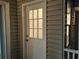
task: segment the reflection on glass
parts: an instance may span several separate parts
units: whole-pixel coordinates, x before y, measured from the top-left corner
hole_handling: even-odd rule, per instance
[[[38,18],[43,18],[43,9],[41,8],[39,9],[38,10]]]
[[[29,29],[29,36],[32,37],[33,37],[33,29]]]
[[[70,13],[71,11],[71,9],[68,3],[67,6],[67,13]]]
[[[71,18],[70,14],[71,13],[67,14],[67,24],[70,25],[70,16]]]
[[[34,19],[37,19],[37,10],[34,10]]]
[[[34,28],[37,28],[37,20],[34,20]]]
[[[70,38],[69,34],[70,34],[69,30],[71,23],[71,13],[70,15],[71,11],[70,6],[71,5],[67,4],[67,19],[66,26],[67,24],[66,29],[66,47],[68,47],[70,42],[69,41],[69,36]]]
[[[39,31],[39,35],[38,35],[41,40],[43,37],[43,30],[41,29],[37,30]]]
[[[37,29],[34,29],[34,38],[37,38]]]
[[[43,28],[43,23],[42,19],[40,19],[39,18],[38,23],[39,26],[37,27],[42,28]]]
[[[30,10],[29,13],[29,19],[33,19],[33,10]]]
[[[67,36],[66,41],[67,43],[66,44],[67,48],[69,44],[69,26],[67,26],[67,30],[66,35]]]
[[[29,20],[29,28],[33,28],[33,20]]]

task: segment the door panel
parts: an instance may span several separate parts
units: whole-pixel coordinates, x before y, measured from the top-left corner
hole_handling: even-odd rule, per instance
[[[43,3],[38,3],[40,4],[36,4],[28,6],[27,5],[26,12],[27,10],[26,15],[27,13],[26,22],[26,26],[27,24],[26,28],[27,32],[26,30],[26,35],[28,35],[27,40],[28,40],[27,45],[27,59],[46,59],[46,41],[44,33],[46,29],[44,27],[44,19],[45,21],[44,16],[44,8]]]

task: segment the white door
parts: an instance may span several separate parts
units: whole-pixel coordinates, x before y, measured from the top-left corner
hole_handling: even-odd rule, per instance
[[[46,59],[46,40],[45,35],[46,37],[45,31],[46,33],[45,25],[46,27],[45,22],[46,24],[45,19],[45,13],[44,15],[45,11],[44,6],[43,4],[45,3],[40,3],[36,4],[28,5],[26,8],[26,28],[27,42],[26,40],[27,44],[27,59]]]

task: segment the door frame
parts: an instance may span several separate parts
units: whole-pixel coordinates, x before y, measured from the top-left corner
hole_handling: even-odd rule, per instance
[[[79,24],[78,25],[78,51],[79,49]],[[74,10],[79,12],[79,6],[77,7],[75,7]],[[78,53],[78,57],[79,59],[79,55]],[[79,23],[79,21],[77,22]]]
[[[5,59],[11,59],[11,55],[10,51],[11,53],[10,46],[10,16],[9,3],[4,1],[0,1],[0,5],[2,6],[2,18],[3,24],[4,28],[3,26],[4,32],[4,41],[5,53]]]
[[[25,29],[27,28],[25,28],[26,16],[26,7],[30,5],[36,4],[41,2],[44,3],[44,17],[45,21],[44,19],[45,24],[44,22],[45,27],[44,25],[44,31],[45,29],[44,34],[45,35],[44,38],[46,42],[46,0],[36,0],[34,1],[33,1],[22,4],[22,32],[23,38],[22,36],[23,42],[23,59],[26,59],[27,58],[26,54],[27,56],[26,47],[26,38],[27,40],[26,36],[27,38],[25,31],[26,33]],[[46,43],[45,42],[45,44],[46,44]]]

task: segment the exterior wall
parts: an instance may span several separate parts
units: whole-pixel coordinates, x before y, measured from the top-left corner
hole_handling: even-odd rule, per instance
[[[62,18],[63,14],[63,8],[62,10],[63,6],[62,2],[64,1],[61,0],[47,0],[47,59],[53,59],[51,58],[56,59],[63,59],[63,28],[62,30],[63,26],[63,21],[62,23],[63,16]]]
[[[56,59],[62,59],[62,55],[63,51],[62,53],[63,43],[62,44],[63,40],[63,35],[62,30],[63,32],[62,26],[63,28],[62,23],[63,25],[62,18],[63,20],[62,15],[63,15],[62,10],[63,12],[62,7],[62,0],[47,0],[47,10],[46,8],[47,12],[47,59],[53,59],[51,58]],[[33,1],[31,0],[3,0],[9,2],[10,2],[10,17],[11,31],[11,58],[14,59],[23,59],[23,47],[22,32],[22,4],[28,2]]]
[[[47,17],[47,35],[46,33],[47,39],[47,59],[53,59],[51,58],[56,59],[63,59],[63,55],[62,57],[63,53],[63,28],[62,30],[63,26],[63,20],[62,22],[63,16],[62,18],[63,14],[63,10],[62,9],[63,5],[62,1],[63,2],[62,0],[47,0],[47,7],[46,5],[47,9],[46,8],[47,12],[47,15],[46,13]],[[19,28],[18,35],[18,59],[23,59],[23,41],[22,36],[23,38],[22,33],[22,4],[27,2],[30,1],[29,2],[33,0],[28,0],[28,1],[24,0],[17,0],[17,9],[18,23],[18,27],[19,25],[18,30]]]
[[[23,46],[22,33],[22,0],[17,0],[17,10],[18,22],[18,30],[19,28],[18,35],[18,59],[23,59]]]
[[[11,59],[17,59],[17,45],[18,33],[18,26],[17,13],[17,1],[15,0],[0,0],[1,1],[5,1],[10,3],[10,25],[11,37]]]
[[[47,0],[47,59],[53,59],[51,58],[56,59],[62,59],[62,55],[63,51],[62,53],[63,43],[62,44],[63,40],[63,35],[62,30],[63,32],[62,26],[63,28],[62,23],[63,25],[62,18],[63,20],[62,15],[63,15],[62,10],[62,0]],[[22,32],[22,3],[26,3],[28,1],[24,0],[3,0],[9,2],[10,4],[10,21],[11,27],[10,25],[11,29],[11,58],[14,59],[23,59],[23,47]],[[31,1],[33,0],[28,0]]]

